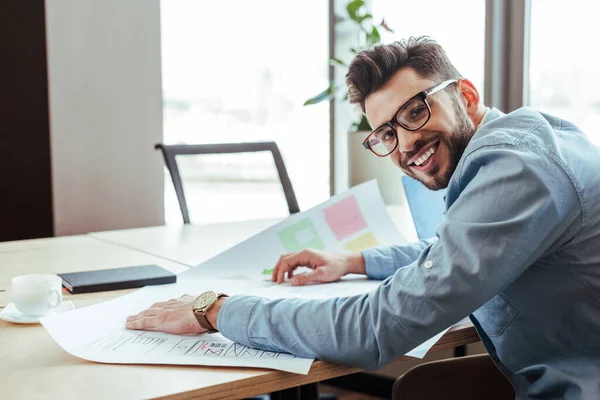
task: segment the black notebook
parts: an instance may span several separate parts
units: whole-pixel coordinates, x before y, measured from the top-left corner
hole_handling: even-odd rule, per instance
[[[115,290],[143,287],[149,285],[154,285],[172,283],[176,282],[176,275],[169,271],[156,265],[143,265],[139,266],[124,267],[111,269],[97,270],[57,274],[62,278],[63,286],[73,294]]]

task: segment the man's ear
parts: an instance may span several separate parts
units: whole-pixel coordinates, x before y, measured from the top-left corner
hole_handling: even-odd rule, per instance
[[[461,100],[466,109],[468,114],[472,114],[477,113],[480,102],[480,96],[478,91],[473,83],[469,80],[465,78],[461,78],[457,83],[457,86],[460,92],[461,96]]]

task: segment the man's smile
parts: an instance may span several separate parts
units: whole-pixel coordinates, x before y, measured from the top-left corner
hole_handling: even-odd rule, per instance
[[[414,156],[410,158],[406,164],[409,169],[416,171],[423,172],[427,172],[435,165],[436,157],[436,151],[439,146],[440,140],[438,139],[426,145]]]

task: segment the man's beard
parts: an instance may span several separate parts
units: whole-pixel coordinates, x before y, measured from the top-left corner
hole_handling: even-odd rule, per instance
[[[438,190],[446,188],[454,172],[463,153],[475,131],[472,123],[462,110],[456,98],[452,97],[453,108],[457,122],[457,127],[449,137],[444,135],[440,139],[440,144],[445,143],[449,151],[449,160],[445,170],[441,170],[433,176],[433,180],[424,181],[420,180],[429,190]]]

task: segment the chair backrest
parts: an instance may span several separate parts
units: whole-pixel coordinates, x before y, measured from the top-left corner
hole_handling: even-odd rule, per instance
[[[189,213],[185,197],[181,178],[175,157],[179,155],[224,154],[233,153],[243,153],[269,151],[273,157],[286,200],[290,214],[296,213],[300,211],[295,194],[279,149],[275,142],[249,142],[247,143],[226,143],[212,144],[190,145],[186,144],[182,145],[174,145],[156,144],[154,148],[161,150],[168,170],[171,176],[180,207],[184,223],[189,224],[190,222]]]

